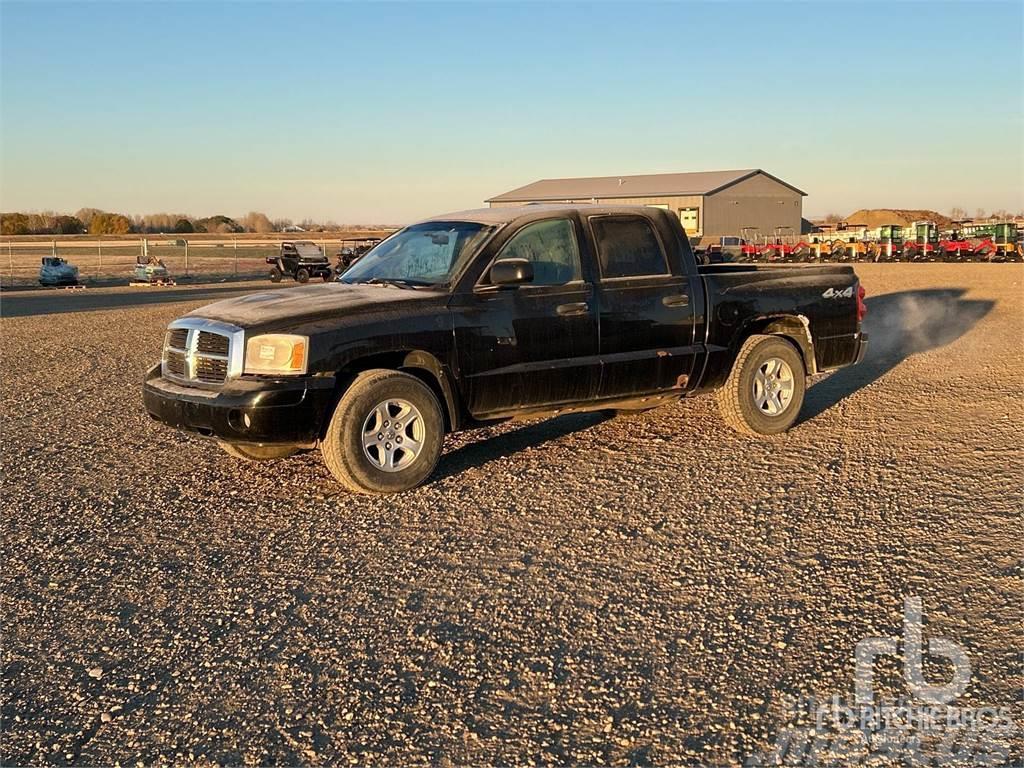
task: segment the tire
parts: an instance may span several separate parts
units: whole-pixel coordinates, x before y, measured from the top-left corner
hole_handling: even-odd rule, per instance
[[[791,343],[780,337],[768,335],[753,335],[743,343],[726,383],[716,392],[720,413],[727,424],[742,433],[757,435],[774,435],[788,430],[796,420],[803,402],[806,386],[806,373],[802,356]],[[758,375],[767,366],[770,380],[783,385],[778,399],[767,398],[767,409],[759,403],[758,392],[764,389],[757,383]],[[788,367],[789,399],[785,399],[786,377],[774,378],[771,368],[772,361],[780,361]],[[777,407],[781,401],[783,407],[776,413],[771,413],[770,409]]]
[[[235,444],[219,441],[218,446],[226,453],[232,457],[249,461],[265,461],[269,460],[287,458],[297,453],[299,449],[293,446],[284,445]]]
[[[308,282],[310,277],[309,271],[305,268],[298,268],[295,273],[295,280],[300,283],[304,284]]]
[[[335,409],[321,445],[321,451],[326,465],[336,479],[351,491],[362,493],[393,493],[408,490],[422,484],[435,469],[442,450],[444,434],[444,419],[439,401],[432,390],[416,377],[394,370],[375,369],[359,374],[342,396]],[[401,418],[406,405],[419,414],[395,431],[394,424],[381,425],[397,417]],[[419,450],[415,452],[398,445],[404,437],[407,446],[412,439],[419,442]],[[364,434],[371,443],[364,449]],[[389,455],[392,465],[387,468]],[[405,410],[406,418],[412,414]]]
[[[270,280],[275,283],[281,282],[283,275],[280,269],[275,266],[270,272]]]

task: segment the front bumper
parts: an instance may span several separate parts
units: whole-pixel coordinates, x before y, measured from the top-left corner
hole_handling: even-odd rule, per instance
[[[184,386],[163,378],[158,363],[147,372],[143,387],[143,403],[152,418],[169,426],[193,432],[227,442],[271,444],[278,443],[311,447],[317,443],[335,398],[335,378],[308,376],[285,379],[248,379],[231,381],[218,391]]]

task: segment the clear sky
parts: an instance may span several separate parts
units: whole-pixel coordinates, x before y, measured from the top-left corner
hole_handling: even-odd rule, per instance
[[[848,213],[860,207],[1024,209],[1024,2],[970,2],[575,4],[526,4],[12,3],[0,4],[0,161],[0,210],[74,210],[87,206],[128,213],[171,212],[238,215],[255,209],[276,217],[333,219],[339,222],[401,223],[419,216],[482,204],[482,199],[540,178],[760,167],[806,190],[805,214]]]

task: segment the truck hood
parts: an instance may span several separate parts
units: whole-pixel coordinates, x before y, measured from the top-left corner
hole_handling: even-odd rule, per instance
[[[328,319],[346,318],[394,312],[397,305],[424,304],[444,305],[448,294],[426,289],[404,289],[386,285],[352,285],[337,282],[261,292],[215,302],[192,311],[189,315],[233,324],[246,329],[257,327],[273,326],[280,329]]]

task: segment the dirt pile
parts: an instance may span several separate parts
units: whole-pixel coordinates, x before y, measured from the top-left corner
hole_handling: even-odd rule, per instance
[[[932,210],[910,209],[860,209],[847,216],[845,220],[852,224],[862,224],[870,228],[874,228],[888,224],[895,224],[908,225],[916,221],[931,221],[942,227],[948,226],[951,222],[950,218]]]

